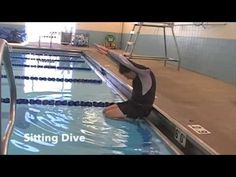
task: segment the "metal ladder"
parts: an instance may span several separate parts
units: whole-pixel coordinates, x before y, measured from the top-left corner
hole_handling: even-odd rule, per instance
[[[138,38],[142,27],[143,22],[139,22],[139,23],[134,24],[131,32],[130,33],[129,40],[127,42],[124,55],[130,58],[132,57],[132,54],[133,52]],[[138,28],[137,32],[135,31],[136,29],[137,26]]]
[[[48,39],[49,37],[50,41],[50,48],[52,48],[52,39],[57,37],[55,36],[59,34],[56,34],[60,32],[49,32],[49,35],[39,35],[38,46],[40,49],[41,45],[41,39],[44,38],[42,39],[47,38]]]
[[[178,45],[174,31],[174,23],[169,22],[156,24],[157,23],[152,22],[148,23],[141,22],[139,23],[134,24],[132,31],[130,32],[130,36],[126,46],[124,55],[131,59],[140,59],[142,58],[149,59],[164,60],[164,66],[166,66],[167,61],[171,61],[176,62],[178,63],[177,67],[179,71],[180,69],[181,59]],[[155,56],[137,55],[133,55],[133,52],[138,38],[140,34],[141,29],[143,26],[148,27],[152,27],[161,28],[163,29],[164,37],[164,50],[165,56]],[[166,38],[166,28],[170,28],[173,36],[175,46],[177,51],[178,59],[168,57],[167,51]],[[137,32],[135,32],[135,28],[138,27],[139,27]],[[136,33],[134,40],[132,40],[135,33]]]
[[[16,90],[15,79],[13,73],[11,62],[10,60],[9,49],[8,45],[6,41],[2,39],[0,39],[0,63],[2,63],[3,62],[7,77],[10,88],[10,106],[9,121],[3,137],[3,139],[1,134],[2,130],[1,131],[2,127],[1,121],[2,119],[1,115],[0,116],[0,153],[1,155],[5,155],[8,153],[8,149],[9,141],[13,131],[15,121],[16,103],[16,96],[17,98]],[[2,66],[0,64],[0,74],[2,73],[1,71],[2,67],[1,69]],[[1,98],[1,85],[0,87],[0,100]],[[0,114],[1,114],[1,102],[0,104]],[[1,83],[1,74],[0,76],[0,85]]]

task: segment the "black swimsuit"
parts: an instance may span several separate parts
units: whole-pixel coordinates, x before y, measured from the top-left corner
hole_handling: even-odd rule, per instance
[[[132,83],[133,89],[131,98],[127,101],[121,103],[117,103],[117,104],[119,108],[127,117],[134,118],[145,117],[149,115],[152,109],[152,106],[154,102],[155,98],[156,86],[156,82],[155,77],[152,71],[150,71],[150,73],[152,81],[152,85],[148,92],[144,95],[142,95],[142,84],[140,79],[138,75],[136,77],[133,81]]]

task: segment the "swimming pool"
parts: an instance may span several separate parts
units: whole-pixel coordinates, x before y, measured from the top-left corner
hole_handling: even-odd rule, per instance
[[[129,118],[123,121],[105,118],[102,113],[103,107],[80,105],[81,106],[55,105],[44,104],[17,104],[16,119],[14,130],[10,141],[8,154],[106,154],[175,154],[175,152],[164,142],[162,138],[155,133],[146,121],[140,119],[134,120]],[[46,50],[29,50],[13,50],[11,53],[11,60],[15,77],[19,76],[15,79],[17,88],[17,99],[22,98],[30,100],[47,100],[64,101],[68,103],[69,101],[100,102],[121,102],[122,98],[117,91],[108,85],[106,81],[101,75],[97,75],[91,68],[91,64],[87,61],[85,57],[79,53],[63,52],[58,52]],[[7,123],[9,104],[2,102],[2,133],[5,130]],[[2,98],[9,98],[9,88],[7,79],[2,77]],[[6,75],[4,69],[1,75]]]

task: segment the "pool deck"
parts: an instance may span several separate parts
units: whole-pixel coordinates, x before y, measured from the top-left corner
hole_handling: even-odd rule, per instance
[[[163,61],[148,60],[142,59],[133,59],[133,61],[151,68],[156,77],[157,83],[156,95],[158,99],[156,99],[155,104],[157,106],[166,113],[212,148],[219,154],[236,154],[236,85],[229,84],[219,80],[200,74],[181,68],[179,72],[176,67],[177,66],[168,63],[166,68],[164,66]],[[110,58],[99,53],[93,48],[88,48],[68,46],[56,44],[53,44],[53,49],[72,50],[78,51],[83,50],[89,55],[93,57],[98,62],[114,73],[119,78],[126,83],[131,84],[131,81],[128,80],[118,72],[117,66]],[[209,131],[212,133],[210,134],[198,134],[187,126],[190,124],[199,124]],[[25,45],[29,47],[37,47],[37,43]],[[49,43],[40,47],[43,48],[49,48]]]

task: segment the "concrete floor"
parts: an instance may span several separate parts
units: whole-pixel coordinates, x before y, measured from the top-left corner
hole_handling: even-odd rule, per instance
[[[163,61],[132,59],[136,62],[150,67],[155,74],[157,81],[157,88],[156,93],[157,97],[155,104],[161,109],[185,127],[220,154],[236,154],[236,86],[193,72],[182,68],[178,71],[176,67],[172,64],[167,64],[167,67],[164,67]],[[132,81],[129,81],[119,73],[116,64],[107,57],[99,53],[94,48],[81,48],[56,44],[54,44],[52,48],[67,50],[87,50],[84,52],[93,57],[101,64],[110,70],[122,80],[130,85]],[[200,135],[188,127],[189,124],[199,124],[209,131],[212,133],[205,135]],[[26,45],[31,47],[36,46],[37,48],[37,43],[35,44],[31,43]],[[49,45],[46,45],[41,48],[48,48]]]

